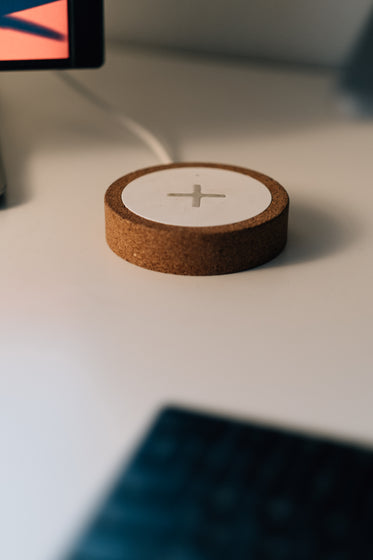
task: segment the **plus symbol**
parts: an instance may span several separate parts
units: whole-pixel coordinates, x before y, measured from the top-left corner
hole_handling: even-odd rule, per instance
[[[177,197],[192,197],[192,207],[201,207],[201,198],[224,198],[227,196],[224,194],[208,194],[202,193],[201,185],[194,185],[193,193],[169,193],[168,196]]]

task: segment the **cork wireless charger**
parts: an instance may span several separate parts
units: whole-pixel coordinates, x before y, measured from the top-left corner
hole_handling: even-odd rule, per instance
[[[289,199],[285,189],[274,180],[258,172],[236,166],[205,163],[176,163],[143,169],[126,175],[110,186],[105,195],[106,238],[111,249],[125,260],[151,270],[184,275],[211,275],[237,272],[263,264],[278,255],[286,244],[288,219]]]

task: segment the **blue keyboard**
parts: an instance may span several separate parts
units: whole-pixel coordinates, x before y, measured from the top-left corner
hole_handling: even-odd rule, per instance
[[[78,543],[69,560],[373,560],[373,455],[371,451],[258,426],[190,412],[175,408],[167,408],[160,415],[129,466],[120,477],[100,511]]]

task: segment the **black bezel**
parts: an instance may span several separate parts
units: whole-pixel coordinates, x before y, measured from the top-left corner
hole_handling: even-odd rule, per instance
[[[54,59],[40,60],[0,61],[0,69],[5,71],[14,70],[68,69],[75,68],[97,68],[103,64],[104,56],[103,21],[103,0],[68,0],[69,18],[69,43],[70,57],[67,59]]]

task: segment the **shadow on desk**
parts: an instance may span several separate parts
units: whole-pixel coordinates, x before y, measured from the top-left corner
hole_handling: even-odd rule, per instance
[[[347,211],[342,215],[335,210],[322,209],[311,204],[309,205],[304,202],[292,202],[290,209],[288,240],[285,250],[265,267],[274,267],[298,264],[323,258],[346,249],[357,241],[362,236],[362,227],[354,216],[349,215]]]
[[[25,188],[24,171],[22,166],[18,166],[18,169],[12,172],[12,181],[10,185],[6,182],[6,188],[4,193],[0,197],[0,211],[4,211],[7,209],[15,207],[25,203],[31,198],[31,194],[27,192]]]

